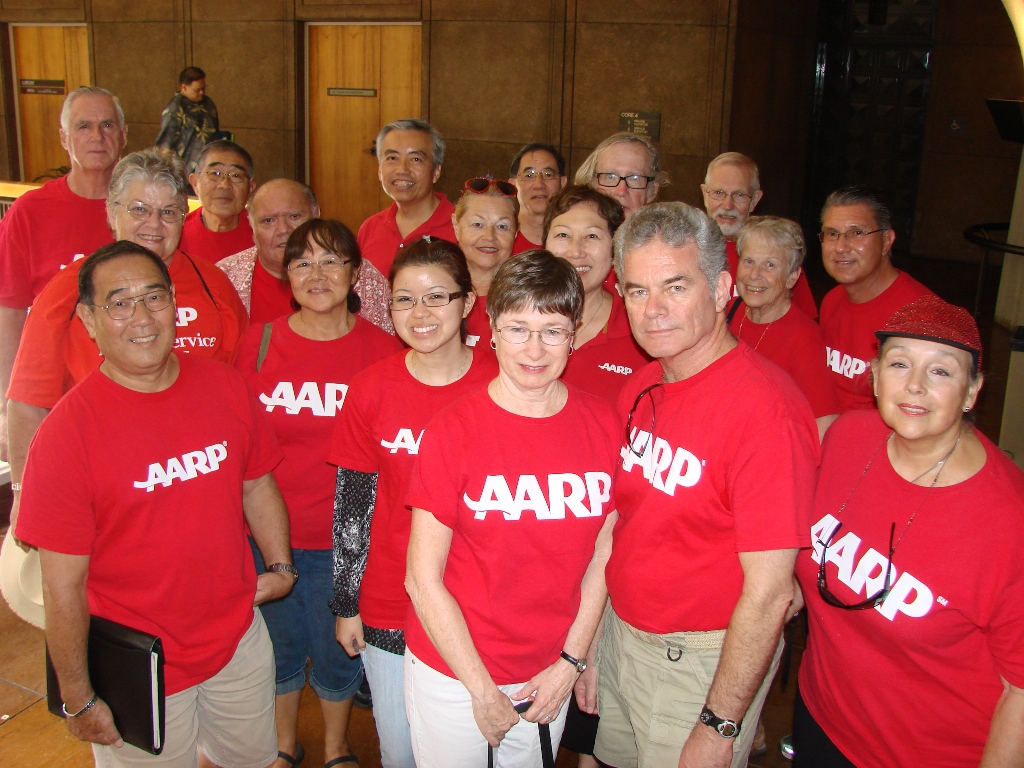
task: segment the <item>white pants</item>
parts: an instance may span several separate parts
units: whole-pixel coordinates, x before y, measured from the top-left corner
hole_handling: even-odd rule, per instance
[[[418,768],[486,768],[488,746],[474,719],[470,694],[462,683],[427,666],[407,649],[405,655],[404,678],[406,709],[410,726],[413,752]],[[506,735],[494,752],[494,768],[539,768],[542,764],[538,725],[521,719]],[[557,754],[568,708],[568,700],[554,721],[549,724],[553,753]],[[525,682],[521,684],[498,686],[503,693],[510,694],[522,688]]]

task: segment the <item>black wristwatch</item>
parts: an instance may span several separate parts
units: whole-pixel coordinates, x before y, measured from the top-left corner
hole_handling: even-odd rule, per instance
[[[733,739],[739,736],[741,724],[735,721],[718,717],[705,705],[702,709],[699,716],[700,722],[716,730],[719,735],[727,739]]]
[[[575,666],[578,673],[582,674],[587,669],[587,661],[584,659],[578,659],[570,655],[563,650],[560,653],[560,658]]]
[[[293,576],[293,580],[296,581],[299,579],[299,571],[294,565],[287,563],[275,563],[268,566],[266,570],[269,572],[285,572],[289,573]]]

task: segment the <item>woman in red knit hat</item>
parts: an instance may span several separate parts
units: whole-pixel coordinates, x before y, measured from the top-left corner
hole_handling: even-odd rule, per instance
[[[795,766],[977,766],[1018,764],[1024,751],[1024,504],[1024,474],[963,417],[973,408],[982,383],[980,336],[969,312],[928,295],[900,309],[877,334],[881,346],[872,368],[878,411],[853,411],[839,418],[825,436],[811,532],[812,547],[798,558],[797,573],[809,611],[809,643],[802,660],[794,723]]]

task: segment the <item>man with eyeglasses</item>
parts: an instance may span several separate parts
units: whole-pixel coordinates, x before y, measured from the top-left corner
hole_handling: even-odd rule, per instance
[[[520,207],[519,227],[512,251],[513,255],[530,249],[543,248],[543,224],[548,202],[557,192],[564,188],[567,182],[565,159],[555,147],[542,143],[532,143],[521,148],[512,161],[508,181],[517,187]]]
[[[84,86],[71,92],[64,101],[60,117],[59,133],[62,147],[68,152],[70,170],[67,175],[46,182],[41,188],[27,192],[13,202],[0,221],[0,460],[7,461],[7,390],[14,361],[29,307],[51,278],[72,261],[82,258],[113,239],[106,217],[105,201],[114,167],[126,142],[127,129],[119,102],[109,91],[93,86]]]
[[[704,182],[701,186],[706,213],[719,225],[725,238],[730,275],[733,279],[733,298],[738,296],[735,286],[738,264],[738,255],[735,241],[738,233],[757,206],[763,195],[760,183],[758,166],[752,159],[738,152],[725,152],[713,159],[708,166]],[[818,318],[818,311],[806,275],[802,271],[793,290],[792,302],[795,306],[812,318]]]
[[[197,193],[202,206],[188,214],[184,223],[180,246],[181,250],[191,256],[208,260],[214,263],[252,247],[253,233],[248,217],[244,215],[247,203],[255,187],[253,162],[249,153],[242,147],[232,141],[221,139],[205,145],[197,158],[196,171],[189,175],[190,183]]]
[[[282,178],[265,182],[250,198],[248,216],[253,234],[248,248],[218,262],[217,266],[225,272],[239,294],[253,324],[270,322],[282,315],[293,312],[292,302],[293,296],[284,263],[285,248],[292,231],[307,220],[320,217],[320,209],[313,190],[300,182]],[[386,302],[390,294],[385,278],[364,258],[355,289],[362,299],[361,316],[390,333],[394,332]]]
[[[439,179],[445,153],[445,143],[439,132],[424,120],[410,118],[394,121],[384,126],[378,134],[375,145],[378,164],[378,176],[384,191],[394,202],[390,207],[366,219],[358,229],[358,242],[365,262],[369,261],[384,277],[389,274],[391,265],[399,249],[427,236],[457,242],[451,220],[456,208],[443,193],[435,192],[434,185]]]
[[[839,284],[826,295],[821,305],[820,326],[827,353],[827,363],[833,378],[842,413],[850,410],[874,408],[875,403],[870,372],[870,362],[877,354],[875,331],[885,325],[894,312],[918,298],[931,293],[929,289],[892,265],[891,250],[895,239],[889,207],[875,190],[858,186],[846,186],[828,195],[822,210],[820,238],[825,269]]]
[[[283,457],[279,445],[258,411],[241,375],[226,363],[175,351],[175,290],[164,261],[138,244],[121,241],[103,247],[86,259],[78,275],[77,315],[102,354],[102,363],[59,402],[38,429],[26,465],[16,534],[39,548],[45,596],[47,646],[60,684],[69,731],[92,747],[96,763],[103,766],[195,765],[197,747],[218,765],[271,765],[277,754],[274,713],[274,666],[271,642],[256,604],[286,596],[299,576],[292,563],[286,508],[271,472]],[[162,755],[156,757],[123,742],[107,703],[95,692],[86,662],[90,614],[160,637],[166,655],[164,674],[166,715]],[[268,565],[267,572],[257,577],[245,529],[249,529]]]
[[[609,765],[744,767],[755,735],[757,720],[781,654],[781,632],[794,596],[793,570],[797,549],[805,544],[818,450],[817,428],[809,405],[790,377],[729,334],[725,317],[731,288],[721,230],[701,211],[681,202],[647,205],[616,231],[615,262],[633,335],[655,361],[633,374],[620,395],[619,412],[626,427],[613,486],[619,514],[606,574],[611,606],[597,656],[600,716],[595,756]],[[595,677],[588,666],[576,691],[591,696]]]
[[[661,186],[667,182],[667,174],[659,168],[659,151],[647,137],[627,132],[619,132],[602,141],[580,167],[574,179],[575,183],[588,185],[600,192],[619,201],[623,207],[627,219],[645,205],[654,201]]]

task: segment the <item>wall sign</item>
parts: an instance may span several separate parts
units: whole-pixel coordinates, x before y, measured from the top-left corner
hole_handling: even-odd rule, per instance
[[[64,95],[66,88],[65,80],[19,79],[19,87],[20,93],[25,94]]]
[[[631,132],[635,134],[647,137],[654,141],[660,141],[660,124],[661,114],[653,112],[633,111],[621,111],[619,115],[619,130]]]
[[[377,97],[377,89],[373,88],[359,89],[361,88],[327,88],[328,96],[346,96],[369,97]]]

